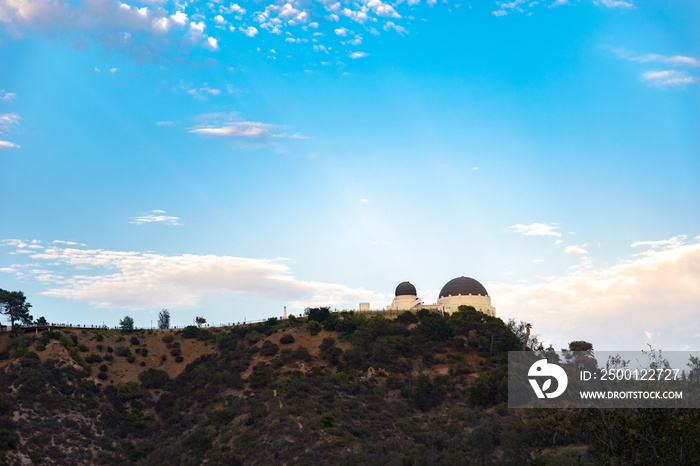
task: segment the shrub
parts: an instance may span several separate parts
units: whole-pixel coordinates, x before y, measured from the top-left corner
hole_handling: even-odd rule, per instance
[[[315,335],[319,333],[322,329],[322,328],[321,324],[317,321],[309,321],[307,325],[308,330],[310,331],[311,335]]]
[[[163,389],[170,379],[166,371],[155,369],[150,369],[139,374],[139,378],[144,388]]]
[[[140,384],[136,382],[118,383],[117,390],[117,398],[124,400],[129,400],[142,395],[142,389]]]
[[[132,354],[131,354],[127,356],[127,361],[130,363],[134,363],[136,361],[136,357]]]
[[[272,381],[274,376],[274,372],[271,367],[264,363],[260,363],[254,367],[252,372],[248,380],[251,388],[262,388],[268,385]]]
[[[141,356],[146,357],[148,354],[148,349],[144,348],[142,348],[141,351]]]
[[[88,352],[89,350],[89,349],[86,345],[82,344],[78,346],[79,351],[82,352]]]
[[[174,338],[175,337],[171,334],[167,334],[162,337],[162,341],[166,343],[170,343],[173,342]]]
[[[36,345],[36,350],[39,351],[44,351],[46,348],[47,347],[43,344],[39,342],[37,342]]]
[[[104,340],[104,336],[101,334],[97,334],[96,337],[96,341],[100,342]]]
[[[324,338],[319,348],[321,352],[323,352],[334,346],[335,346],[336,339],[332,337],[327,337],[329,338]]]
[[[294,342],[295,340],[292,334],[287,334],[280,338],[280,343],[285,344],[290,344]]]
[[[123,347],[117,347],[116,352],[116,353],[118,356],[127,357],[131,355],[131,352],[129,348]]]
[[[100,362],[102,361],[102,357],[100,355],[96,354],[89,354],[85,359],[86,362],[89,363],[95,363]]]
[[[61,344],[62,344],[67,348],[69,348],[73,346],[74,344],[72,339],[65,335],[62,335],[59,340]]]
[[[409,325],[409,324],[416,323],[419,321],[418,317],[413,313],[409,311],[406,311],[401,314],[395,319],[396,321],[397,322]]]
[[[305,311],[309,321],[315,321],[321,323],[325,321],[330,315],[330,307],[320,307],[318,308],[307,308]]]
[[[103,364],[99,366],[99,370],[102,372],[107,372],[108,368],[109,367],[105,364]]]
[[[262,346],[260,350],[260,354],[264,356],[273,356],[279,352],[279,347],[275,344],[269,341],[265,341]]]
[[[199,336],[200,330],[198,327],[194,326],[186,326],[182,333],[182,337],[185,338],[196,338]]]
[[[297,359],[305,361],[308,361],[313,358],[305,347],[300,347],[296,349],[291,354],[294,359]]]
[[[113,361],[114,358],[113,357],[111,354],[108,354],[104,356],[103,359],[107,361]]]
[[[135,336],[132,336],[130,339],[130,343],[133,345],[138,345],[140,344],[140,340]]]
[[[181,355],[182,353],[182,351],[180,347],[174,347],[170,352],[171,355],[176,357]]]
[[[184,358],[181,356],[177,356],[176,358],[175,356],[175,361],[179,363],[182,362],[183,362]]]
[[[98,378],[101,380],[106,380],[108,378],[108,374],[105,372],[99,372],[98,374]]]

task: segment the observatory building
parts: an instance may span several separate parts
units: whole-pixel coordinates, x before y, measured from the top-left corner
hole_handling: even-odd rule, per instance
[[[485,287],[475,279],[463,276],[452,279],[444,285],[439,294],[436,304],[426,305],[417,295],[417,291],[414,285],[407,281],[401,283],[397,286],[392,304],[385,309],[390,310],[402,310],[417,311],[423,309],[443,312],[449,314],[458,311],[459,306],[465,305],[470,306],[483,313],[495,317],[495,308],[491,304],[491,299]]]

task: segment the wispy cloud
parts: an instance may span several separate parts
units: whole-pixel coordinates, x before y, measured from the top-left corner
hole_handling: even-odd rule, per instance
[[[354,60],[355,59],[363,58],[368,56],[370,54],[363,52],[354,52],[350,54],[349,53],[349,57]]]
[[[565,248],[565,253],[568,254],[586,254],[589,252],[585,249],[583,248],[587,245],[580,246],[576,245],[570,245]]]
[[[18,145],[9,141],[0,140],[0,149],[8,149],[15,148],[19,148],[22,147]]]
[[[653,84],[659,87],[678,86],[683,86],[695,83],[697,78],[685,72],[676,70],[663,70],[661,71],[650,71],[642,73],[642,80],[651,82]]]
[[[167,216],[165,211],[161,210],[153,210],[148,213],[140,216],[130,218],[130,223],[135,224],[139,224],[158,223],[170,225],[181,225],[179,217]]]
[[[555,231],[558,225],[556,224],[531,223],[530,225],[518,224],[510,226],[509,230],[513,232],[520,233],[524,235],[531,236],[551,236],[560,237],[562,233]]]
[[[7,92],[4,90],[0,90],[0,101],[10,101],[14,99],[16,97],[16,93],[11,92]]]
[[[644,64],[659,63],[673,67],[673,69],[658,70],[648,70],[641,73],[640,79],[661,88],[672,87],[683,87],[697,82],[697,77],[684,70],[680,70],[676,68],[696,68],[700,66],[700,60],[693,57],[681,55],[644,54],[640,55],[632,53],[628,50],[619,48],[612,48],[611,50],[618,58],[630,61]]]
[[[20,117],[16,114],[0,114],[0,136],[9,133],[13,128],[15,126],[19,124]],[[4,149],[19,148],[20,146],[12,142],[4,140],[0,140],[0,149]]]
[[[618,0],[596,0],[593,2],[597,5],[602,5],[609,8],[622,8],[631,9],[635,8],[634,4],[630,2],[626,1]]]
[[[257,259],[229,256],[183,254],[173,256],[153,253],[53,246],[28,257],[37,264],[24,272],[53,286],[43,293],[51,296],[83,301],[95,306],[133,309],[188,308],[196,306],[212,295],[241,294],[284,300],[298,308],[319,305],[346,305],[364,301],[383,302],[387,297],[362,288],[352,288],[341,284],[300,280],[293,276],[285,258]],[[20,265],[0,270],[6,273],[14,273],[20,270]]]
[[[304,137],[298,134],[289,134],[277,131],[280,127],[276,125],[259,122],[247,121],[243,121],[237,113],[218,113],[199,116],[198,121],[206,121],[207,123],[194,126],[188,132],[205,136],[222,137],[231,137],[251,139],[291,138],[292,139],[303,139]]]

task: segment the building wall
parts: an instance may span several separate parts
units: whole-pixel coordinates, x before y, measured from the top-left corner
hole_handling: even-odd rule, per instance
[[[421,299],[414,295],[402,295],[394,298],[391,305],[386,308],[389,309],[401,309],[408,310],[417,307],[421,306],[423,303]]]
[[[473,295],[459,295],[455,296],[442,297],[438,299],[438,304],[443,308],[445,313],[450,314],[458,311],[458,307],[462,305],[472,306],[477,310],[491,316],[496,317],[495,307],[491,306],[491,301],[489,296]]]

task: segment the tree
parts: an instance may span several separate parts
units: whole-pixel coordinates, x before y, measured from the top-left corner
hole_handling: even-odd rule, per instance
[[[330,315],[330,307],[319,307],[317,308],[306,308],[305,313],[308,317],[308,321],[316,321],[322,324]]]
[[[158,316],[158,328],[161,329],[168,329],[170,326],[170,314],[168,310],[166,309],[162,309]]]
[[[39,325],[44,326],[48,324],[44,316],[42,316],[36,320],[36,324]]]
[[[200,327],[204,324],[206,324],[206,319],[202,317],[197,316],[195,320],[196,323],[198,327]]]
[[[13,328],[15,327],[15,321],[18,321],[25,325],[32,324],[33,318],[29,313],[29,308],[33,306],[27,302],[24,293],[20,291],[12,292],[0,289],[0,314],[4,314],[9,317]]]
[[[134,328],[134,319],[127,315],[122,319],[120,320],[119,324],[122,331],[122,332],[127,333],[133,332]]]

